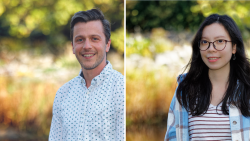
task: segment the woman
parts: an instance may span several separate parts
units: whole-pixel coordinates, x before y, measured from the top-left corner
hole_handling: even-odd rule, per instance
[[[189,68],[188,73],[180,75],[177,80],[179,85],[173,98],[169,110],[167,130],[165,138],[165,141],[172,140],[184,141],[193,140],[231,140],[235,141],[250,140],[250,80],[250,66],[249,61],[246,56],[245,50],[241,34],[236,24],[229,16],[214,14],[206,18],[200,27],[192,43],[192,57],[186,68]]]

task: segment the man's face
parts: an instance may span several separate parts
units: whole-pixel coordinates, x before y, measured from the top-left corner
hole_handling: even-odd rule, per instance
[[[104,67],[106,64],[106,52],[108,52],[110,47],[110,41],[111,43],[110,39],[106,45],[106,42],[103,27],[103,26],[100,20],[96,20],[96,21],[83,22],[79,22],[74,25],[73,39],[72,46],[73,52],[76,56],[77,59],[81,65],[82,69],[89,70],[95,69],[97,67]]]

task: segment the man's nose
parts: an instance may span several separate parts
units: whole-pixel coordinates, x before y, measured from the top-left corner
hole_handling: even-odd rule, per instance
[[[88,39],[86,39],[84,45],[83,43],[83,48],[88,49],[92,47],[91,44],[90,40]]]

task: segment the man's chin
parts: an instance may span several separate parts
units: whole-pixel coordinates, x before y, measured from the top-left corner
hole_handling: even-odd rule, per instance
[[[88,70],[92,70],[96,68],[98,65],[94,64],[90,65],[85,65],[87,64],[83,65],[82,64],[82,69]]]
[[[92,70],[97,67],[95,66],[83,66],[82,68],[86,70]]]
[[[82,68],[83,69],[88,70],[92,70],[96,68],[97,67],[102,64],[103,60],[102,58],[102,60],[92,61],[86,62],[82,62],[80,63]]]

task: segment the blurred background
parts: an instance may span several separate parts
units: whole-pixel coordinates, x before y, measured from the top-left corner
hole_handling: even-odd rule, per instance
[[[226,14],[233,18],[240,29],[244,39],[245,44],[249,57],[250,29],[250,10],[250,1],[173,1],[131,1],[127,0],[126,3],[126,85],[126,119],[127,141],[157,141],[163,140],[166,132],[168,111],[169,106],[177,86],[176,77],[184,71],[185,66],[188,62],[191,56],[191,42],[199,26],[206,17],[213,13]]]
[[[5,141],[16,140],[22,141],[31,140],[39,141],[40,140],[48,140],[49,131],[51,122],[53,101],[57,90],[65,83],[71,79],[77,76],[80,70],[80,66],[71,49],[70,32],[70,20],[74,13],[79,11],[86,10],[93,8],[99,8],[111,23],[112,30],[111,37],[112,42],[110,51],[108,54],[108,60],[110,60],[114,68],[124,74],[124,0],[70,0],[72,1],[64,0],[0,0],[0,139]]]

